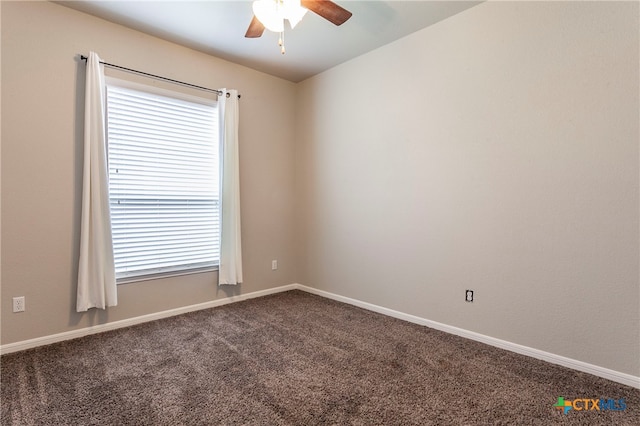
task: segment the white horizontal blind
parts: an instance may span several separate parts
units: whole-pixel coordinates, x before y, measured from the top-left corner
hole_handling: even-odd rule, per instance
[[[107,121],[110,201],[116,277],[120,279],[160,274],[172,274],[217,266],[219,262],[220,217],[219,212],[218,108],[213,100],[208,104],[107,84]]]

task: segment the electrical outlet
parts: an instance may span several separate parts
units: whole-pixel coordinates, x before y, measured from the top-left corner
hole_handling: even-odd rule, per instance
[[[23,296],[19,297],[14,297],[13,300],[13,312],[15,313],[20,312],[24,312],[25,310],[25,298],[26,297]]]
[[[278,261],[276,260],[272,260],[272,270],[274,271],[278,269]]]
[[[468,302],[473,302],[473,296],[474,298],[473,292],[474,294],[473,290],[466,290],[465,297],[465,301]]]

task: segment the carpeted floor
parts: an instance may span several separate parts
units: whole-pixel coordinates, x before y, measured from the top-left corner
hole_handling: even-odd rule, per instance
[[[475,342],[298,291],[291,291],[17,353],[1,356],[2,425],[428,425],[565,424],[640,425],[640,390]],[[621,411],[560,411],[554,407],[559,397],[624,400],[627,409]]]

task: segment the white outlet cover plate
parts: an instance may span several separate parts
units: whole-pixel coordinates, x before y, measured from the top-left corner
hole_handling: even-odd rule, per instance
[[[13,312],[24,312],[25,310],[25,298],[23,297],[14,297],[13,300]]]

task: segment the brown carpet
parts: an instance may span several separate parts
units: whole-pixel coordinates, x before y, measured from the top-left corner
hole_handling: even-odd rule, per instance
[[[8,355],[1,357],[2,425],[344,425],[426,425],[565,424],[640,425],[640,390],[396,319],[298,291],[293,291],[184,315]],[[625,411],[560,411],[553,407],[561,395],[567,400],[604,398],[625,401]]]

